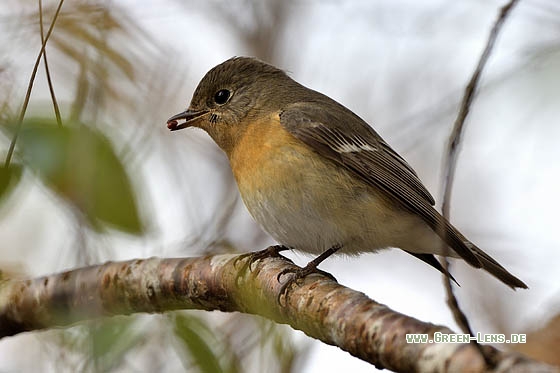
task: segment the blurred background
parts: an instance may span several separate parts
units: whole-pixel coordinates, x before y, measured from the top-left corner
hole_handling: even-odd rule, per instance
[[[150,256],[196,256],[208,253],[255,251],[273,243],[246,212],[224,155],[203,131],[168,132],[165,123],[168,117],[185,109],[199,80],[211,67],[235,55],[255,56],[286,70],[294,79],[341,102],[371,124],[414,168],[440,204],[442,158],[461,97],[503,1],[399,0],[356,1],[270,0],[192,1],[182,0],[77,0],[64,2],[36,76],[30,101],[10,166],[0,168],[0,268],[4,278],[34,277],[90,264]],[[560,4],[553,0],[522,0],[506,23],[484,73],[482,83],[468,119],[453,190],[452,221],[463,233],[531,287],[516,293],[484,273],[453,261],[452,270],[461,287],[455,291],[476,332],[488,333],[528,333],[527,345],[502,345],[560,365],[560,242],[558,232],[560,201]],[[0,372],[101,371],[301,372],[370,371],[374,368],[336,348],[319,343],[292,329],[249,315],[191,312],[121,317],[86,323],[64,330],[28,333],[0,340]],[[343,284],[360,291],[398,311],[426,321],[457,328],[447,308],[440,275],[425,264],[396,250],[353,258],[333,257],[321,265]],[[0,6],[0,156],[7,157],[35,61],[60,1],[3,0]],[[301,266],[311,259],[297,252],[287,254]]]

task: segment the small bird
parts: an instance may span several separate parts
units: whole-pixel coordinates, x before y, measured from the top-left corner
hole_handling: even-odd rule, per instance
[[[357,254],[394,247],[399,248],[443,272],[443,268],[434,255],[444,255],[444,244],[448,247],[447,256],[463,259],[473,267],[482,268],[512,288],[527,288],[526,284],[510,273],[495,260],[467,239],[434,209],[434,200],[410,165],[381,138],[364,120],[336,101],[293,80],[282,70],[254,58],[234,57],[212,68],[203,78],[196,89],[187,110],[171,117],[166,124],[171,131],[195,126],[206,131],[227,156],[244,203],[252,216],[280,245],[277,250],[292,249],[319,255],[295,275],[299,278],[318,270],[317,265],[334,253]]]

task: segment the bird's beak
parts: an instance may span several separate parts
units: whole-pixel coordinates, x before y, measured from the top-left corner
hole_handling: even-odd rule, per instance
[[[197,111],[189,109],[185,111],[175,115],[168,119],[167,124],[168,129],[172,131],[178,130],[192,126],[193,122],[198,118],[208,113],[208,110],[203,110]],[[184,119],[185,121],[184,123],[180,124],[176,121]]]

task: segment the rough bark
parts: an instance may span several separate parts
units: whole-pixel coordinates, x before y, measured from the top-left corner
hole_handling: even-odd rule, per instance
[[[236,261],[240,257],[233,255],[217,255],[195,258],[162,259],[156,258],[106,263],[30,280],[8,280],[0,284],[0,336],[5,337],[27,331],[66,326],[87,319],[142,312],[155,313],[181,309],[219,310],[226,312],[242,312],[259,315],[286,324],[328,344],[335,345],[355,356],[379,367],[406,372],[484,372],[488,371],[501,372],[516,369],[520,371],[558,371],[552,367],[529,359],[518,354],[503,352],[489,346],[483,346],[496,365],[489,369],[477,350],[471,344],[408,344],[404,336],[408,333],[427,333],[432,337],[435,332],[452,333],[448,328],[423,322],[398,313],[358,292],[340,285],[326,276],[313,274],[288,289],[287,293],[278,300],[282,285],[276,278],[279,272],[294,265],[281,258],[267,258],[254,263],[250,271],[244,269],[247,258]]]

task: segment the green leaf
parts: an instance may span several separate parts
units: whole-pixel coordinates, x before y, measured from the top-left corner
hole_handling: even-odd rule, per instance
[[[136,331],[133,317],[117,317],[93,322],[89,326],[89,334],[96,371],[100,371],[107,372],[123,364],[126,354],[132,350],[135,346],[141,342],[141,334]]]
[[[143,230],[130,181],[121,162],[115,153],[110,142],[103,134],[84,125],[67,125],[59,129],[53,120],[35,119],[24,122],[18,142],[18,149],[25,163],[35,170],[49,187],[80,210],[95,229],[101,230],[104,223],[126,232],[140,234]]]
[[[191,316],[186,316],[178,314],[174,317],[175,330],[175,334],[184,345],[193,359],[197,367],[204,373],[217,373],[224,372],[220,364],[219,357],[206,340],[204,336],[213,334],[201,319]]]
[[[62,357],[57,366],[63,371],[68,370],[86,372],[115,372],[127,371],[129,363],[127,357],[134,353],[146,343],[149,337],[141,328],[137,322],[138,316],[115,316],[115,317],[100,319],[78,324],[70,328],[53,331],[48,340],[57,345],[60,350],[65,352],[66,357],[71,357],[70,360]],[[76,368],[73,362],[78,362],[80,369]]]
[[[5,166],[0,167],[0,203],[4,200],[18,184],[21,178],[22,173],[22,169],[21,165],[15,164],[11,164],[8,168],[4,167]]]

